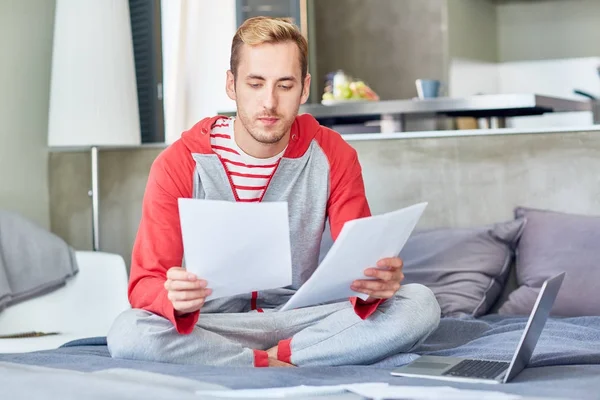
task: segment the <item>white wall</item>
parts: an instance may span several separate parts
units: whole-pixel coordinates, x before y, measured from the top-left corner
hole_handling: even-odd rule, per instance
[[[501,94],[532,93],[588,102],[588,99],[574,93],[575,88],[587,92],[600,98],[600,81],[596,69],[600,64],[600,57],[580,58],[545,60],[536,60],[494,63],[479,61],[454,59],[450,66],[450,96],[457,97],[475,95],[481,93],[490,94],[497,93]],[[593,125],[593,117],[591,112],[550,113],[539,116],[528,116],[509,119],[508,126],[516,128],[565,127]]]
[[[575,89],[583,90],[595,96],[600,96],[600,80],[596,69],[600,64],[600,57],[589,57],[585,58],[576,58],[549,60],[539,60],[512,62],[506,62],[499,64],[499,87],[501,93],[533,93],[587,102],[588,98],[573,93]],[[560,127],[585,126],[593,124],[593,116],[591,112],[570,112],[566,113],[553,113],[540,116],[532,116],[513,118],[508,125],[517,128],[536,128],[544,126],[553,127]]]
[[[51,0],[0,0],[0,175],[0,208],[18,212],[46,228],[50,226],[49,215],[47,131],[52,34],[55,2]]]
[[[452,97],[464,97],[481,94],[495,94],[500,92],[499,81],[499,68],[498,63],[471,59],[454,58],[450,61],[449,74],[449,95]]]

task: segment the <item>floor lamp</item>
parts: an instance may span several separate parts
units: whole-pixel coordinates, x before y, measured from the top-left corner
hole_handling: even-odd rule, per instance
[[[49,112],[48,144],[51,149],[80,151],[85,148],[91,152],[91,196],[93,251],[100,251],[99,178],[99,152],[102,147],[137,146],[141,143],[133,49],[128,0],[56,0]]]

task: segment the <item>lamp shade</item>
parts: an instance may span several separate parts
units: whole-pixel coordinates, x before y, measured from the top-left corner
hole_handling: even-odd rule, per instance
[[[65,146],[140,145],[141,139],[133,47],[128,0],[56,0],[50,95],[48,145],[61,147]]]

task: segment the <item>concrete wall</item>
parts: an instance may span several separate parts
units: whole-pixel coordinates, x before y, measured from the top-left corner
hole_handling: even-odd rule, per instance
[[[447,0],[448,16],[448,48],[450,60],[454,58],[492,62],[502,62],[570,58],[591,57],[600,55],[600,1],[594,0]]]
[[[0,208],[20,213],[43,227],[50,227],[48,186],[47,149],[47,132],[52,39],[55,1],[51,0],[0,0],[0,172]]]
[[[130,255],[141,214],[141,204],[150,166],[162,149],[142,149],[111,151],[100,151],[99,156],[100,228],[100,250],[121,254],[129,264]],[[86,152],[66,152],[64,153],[51,153],[49,161],[50,174],[51,230],[66,240],[78,250],[92,250],[92,216],[91,201],[87,194],[91,184],[90,154]]]
[[[498,3],[498,48],[500,61],[536,60],[545,59],[588,57],[600,56],[600,0],[562,0],[508,1],[504,0]]]
[[[600,176],[596,173],[600,168],[600,132],[529,134],[517,135],[379,140],[350,142],[357,149],[363,169],[368,199],[375,214],[392,210],[418,202],[428,201],[429,205],[419,227],[453,226],[473,226],[511,219],[513,207],[520,205],[586,214],[600,214]],[[102,250],[119,253],[128,261],[141,214],[141,203],[150,165],[161,149],[139,149],[101,152],[100,160],[101,242]],[[91,211],[87,190],[89,186],[89,156],[85,153],[52,153],[50,161],[52,229],[78,249],[91,249]]]
[[[416,97],[416,91],[414,82],[416,78],[446,79],[445,59],[446,55],[445,32],[445,0],[319,0],[314,2],[315,26],[317,41],[317,70],[312,79],[318,79],[318,97],[319,102],[323,89],[323,82],[327,73],[341,69],[366,81],[384,99],[399,99]]]
[[[491,0],[447,0],[448,18],[448,49],[450,59],[455,58],[493,62],[498,62],[497,29],[497,5]]]
[[[353,143],[358,150],[360,160],[363,165],[367,196],[375,213],[380,213],[421,201],[429,201],[429,206],[421,221],[421,227],[456,226],[469,226],[492,223],[512,218],[512,211],[515,206],[528,206],[576,213],[600,215],[600,177],[595,172],[600,166],[600,137],[597,132],[528,134],[496,136],[453,137],[434,139],[412,139]]]

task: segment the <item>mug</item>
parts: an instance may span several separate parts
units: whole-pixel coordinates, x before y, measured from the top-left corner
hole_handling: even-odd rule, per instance
[[[439,80],[427,79],[417,79],[415,82],[417,90],[418,97],[419,99],[434,98],[439,97],[441,83]]]

